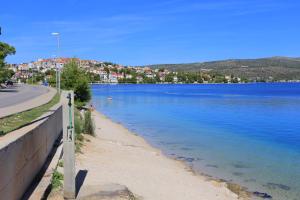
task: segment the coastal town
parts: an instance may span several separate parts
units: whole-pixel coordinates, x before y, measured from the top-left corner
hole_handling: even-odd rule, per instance
[[[247,82],[247,80],[229,74],[229,75],[218,74],[205,69],[195,72],[172,71],[162,68],[156,68],[144,66],[125,66],[109,62],[105,62],[94,60],[83,60],[76,58],[52,58],[48,59],[39,59],[36,61],[18,64],[8,64],[7,67],[11,72],[13,74],[11,79],[17,82],[29,83],[36,82],[47,84],[55,83],[55,74],[57,70],[62,70],[65,64],[73,60],[87,73],[92,83],[113,83],[111,84],[120,83],[236,83]]]

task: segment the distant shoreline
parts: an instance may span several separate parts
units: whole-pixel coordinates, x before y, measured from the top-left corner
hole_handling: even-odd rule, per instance
[[[239,85],[256,84],[300,84],[300,81],[295,81],[293,82],[257,82],[239,83],[90,83],[90,85]]]

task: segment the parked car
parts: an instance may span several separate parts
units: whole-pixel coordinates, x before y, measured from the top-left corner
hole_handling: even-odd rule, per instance
[[[7,81],[6,82],[6,86],[13,86],[13,81],[9,80]]]

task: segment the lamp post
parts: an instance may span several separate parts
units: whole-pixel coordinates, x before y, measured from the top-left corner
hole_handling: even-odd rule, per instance
[[[53,32],[52,35],[53,36],[57,38],[57,46],[56,61],[56,87],[59,94],[60,92],[60,69],[57,64],[58,60],[60,45],[60,33],[56,32]]]

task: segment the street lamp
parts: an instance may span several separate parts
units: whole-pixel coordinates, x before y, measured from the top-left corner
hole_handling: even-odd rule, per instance
[[[59,94],[60,92],[60,70],[57,64],[58,60],[60,45],[60,33],[56,32],[53,32],[52,35],[53,36],[57,38],[57,46],[56,61],[56,87],[58,91]]]

